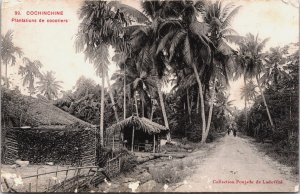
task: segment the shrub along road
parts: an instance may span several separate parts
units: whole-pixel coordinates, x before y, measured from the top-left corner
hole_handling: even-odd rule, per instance
[[[227,135],[218,142],[214,149],[204,160],[199,163],[197,170],[194,171],[195,173],[180,183],[174,191],[183,192],[241,192],[245,191],[250,192],[294,192],[298,191],[298,183],[288,175],[288,168],[279,164],[260,152],[258,152],[254,145],[247,139],[239,137],[235,137],[231,135],[227,136]]]

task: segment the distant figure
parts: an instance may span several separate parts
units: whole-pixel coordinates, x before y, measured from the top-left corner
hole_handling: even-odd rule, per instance
[[[233,134],[235,138],[236,136],[236,134],[237,130],[235,129],[233,129]]]
[[[127,144],[128,142],[129,141],[125,140],[123,142],[123,147],[127,148]]]
[[[230,133],[231,129],[228,129],[228,135],[230,135]]]

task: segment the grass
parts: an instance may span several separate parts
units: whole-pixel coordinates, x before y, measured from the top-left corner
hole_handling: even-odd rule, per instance
[[[214,143],[210,144],[210,143],[204,145],[199,143],[186,142],[185,145],[187,145],[192,148],[191,149],[197,151],[192,153],[188,156],[182,159],[174,160],[172,160],[164,165],[158,166],[153,167],[149,169],[149,172],[157,183],[166,184],[173,184],[181,182],[189,175],[192,174],[194,169],[197,165],[201,159],[206,157],[208,152],[216,146],[216,144],[215,143],[219,141],[222,136],[223,138],[224,134],[222,133],[216,135],[214,139]],[[180,146],[181,148],[181,144],[177,145],[168,145],[169,150],[167,151],[174,150],[181,151]]]
[[[191,167],[195,166],[196,165],[195,160],[192,159],[194,158],[186,158],[178,160],[177,160],[170,162],[170,163],[163,166],[157,167],[153,167],[149,169],[149,173],[152,175],[153,179],[154,180],[158,183],[165,184],[172,184],[177,183],[183,181],[185,177],[189,175],[191,171]]]
[[[297,175],[299,174],[298,167],[298,162],[299,160],[298,155],[298,151],[291,151],[286,149],[285,147],[278,144],[271,144],[267,143],[263,144],[262,143],[254,142],[257,146],[259,151],[260,151],[264,153],[268,156],[282,164],[292,168],[291,172],[293,175]]]

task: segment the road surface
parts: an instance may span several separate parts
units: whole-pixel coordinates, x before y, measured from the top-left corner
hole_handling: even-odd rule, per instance
[[[218,144],[211,154],[202,162],[198,166],[194,174],[187,178],[175,189],[175,192],[241,192],[245,191],[250,192],[298,192],[298,183],[294,181],[287,175],[282,174],[275,162],[256,150],[254,145],[249,140],[239,137],[228,136],[226,135]]]

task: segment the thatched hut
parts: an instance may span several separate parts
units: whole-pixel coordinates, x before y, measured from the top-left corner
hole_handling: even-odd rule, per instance
[[[155,152],[159,150],[159,142],[161,138],[166,135],[169,129],[148,119],[143,117],[132,116],[113,125],[106,130],[106,147],[113,147],[118,144],[120,144],[125,147],[132,151],[143,151],[147,152],[151,151]],[[123,141],[117,142],[116,139],[120,139],[118,138],[122,136]]]
[[[4,144],[4,162],[8,164],[14,163],[16,159],[26,160],[30,162],[30,163],[41,164],[48,162],[53,162],[56,164],[63,164],[86,165],[95,164],[96,156],[96,134],[95,136],[96,127],[73,116],[56,107],[50,103],[40,99],[24,97],[24,99],[28,106],[27,110],[23,117],[26,117],[22,127],[10,127],[5,129],[6,134]],[[11,115],[15,114],[6,109],[5,115],[11,120],[11,123],[16,123],[16,120],[21,119]]]

